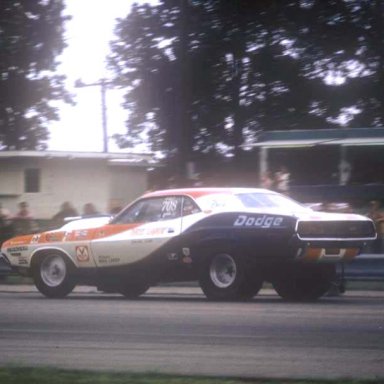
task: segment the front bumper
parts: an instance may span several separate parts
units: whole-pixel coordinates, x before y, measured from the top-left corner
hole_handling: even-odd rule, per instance
[[[10,263],[6,256],[2,254],[0,254],[0,276],[6,276],[10,274],[12,272],[12,268]]]

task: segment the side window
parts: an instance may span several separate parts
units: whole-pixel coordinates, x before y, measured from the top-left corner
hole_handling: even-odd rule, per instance
[[[144,200],[142,200],[131,206],[127,208],[113,219],[112,222],[114,224],[126,224],[131,223],[140,222],[142,217],[145,210],[146,205]]]
[[[181,216],[181,197],[169,196],[171,197],[152,198],[141,200],[132,206],[128,208],[115,218],[112,223],[117,224],[140,223],[153,222],[174,219]]]
[[[189,197],[184,197],[183,203],[182,216],[186,216],[192,214],[197,213],[201,211],[195,202]]]

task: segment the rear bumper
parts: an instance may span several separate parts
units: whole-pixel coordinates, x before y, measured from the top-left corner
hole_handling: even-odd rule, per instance
[[[296,239],[296,251],[294,256],[294,260],[308,262],[334,262],[336,263],[341,261],[346,262],[351,261],[362,252],[368,241],[354,240],[313,240],[306,241],[298,239]]]

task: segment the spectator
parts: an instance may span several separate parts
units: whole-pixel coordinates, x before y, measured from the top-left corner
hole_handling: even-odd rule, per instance
[[[281,193],[288,194],[289,190],[290,176],[290,174],[285,166],[282,166],[275,174],[275,187],[277,191]]]
[[[274,185],[274,182],[270,172],[268,170],[261,175],[260,183],[262,188],[269,189],[273,189]]]
[[[110,202],[109,208],[109,212],[111,215],[115,215],[119,213],[123,208],[123,207],[118,199],[112,199]]]
[[[17,214],[16,214],[14,218],[21,219],[28,219],[32,218],[31,211],[30,213],[29,207],[27,202],[20,202],[18,206],[19,206],[19,210]]]
[[[10,211],[5,208],[4,209],[1,203],[0,204],[0,222],[4,222],[5,223],[10,221],[11,216]]]
[[[344,160],[340,162],[339,167],[339,184],[342,185],[346,185],[349,183],[351,176],[352,171],[352,167],[350,163],[348,161]]]
[[[86,203],[83,207],[83,216],[93,216],[98,215],[100,214],[93,203]]]
[[[11,218],[11,214],[8,209],[3,208],[2,204],[0,202],[0,244],[1,246],[2,242],[8,239],[14,235],[13,230]]]
[[[70,202],[66,201],[61,206],[61,207],[60,211],[53,216],[52,221],[53,226],[57,228],[60,227],[65,224],[66,220],[65,221],[66,218],[75,217],[79,216],[79,214],[75,208],[74,208]]]
[[[12,220],[14,231],[16,235],[20,235],[33,233],[38,231],[38,227],[31,213],[27,202],[20,202],[18,206],[19,206],[19,210]]]
[[[379,253],[379,254],[384,252],[384,212],[380,202],[375,200],[370,202],[369,212],[368,210],[367,216],[373,220],[376,226],[377,234],[377,239],[373,242],[371,250],[374,253]]]

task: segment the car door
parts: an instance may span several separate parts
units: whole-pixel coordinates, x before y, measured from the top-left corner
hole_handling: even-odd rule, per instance
[[[99,233],[96,232],[91,243],[92,252],[97,266],[101,267],[106,266],[115,266],[128,264],[142,260],[154,252],[159,250],[172,238],[180,234],[181,228],[181,196],[165,196],[143,199],[139,200],[120,214],[108,225],[102,228]]]

